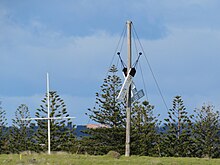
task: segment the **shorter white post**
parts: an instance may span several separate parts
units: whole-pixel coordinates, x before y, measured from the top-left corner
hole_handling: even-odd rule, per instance
[[[50,117],[50,98],[49,93],[50,95],[49,90],[49,75],[47,72],[47,102],[48,114],[47,116],[49,117],[41,118],[24,118],[20,120],[47,120],[48,122],[48,154],[51,154],[51,143],[50,134],[51,136],[50,127],[50,121],[53,120],[69,119],[72,119],[76,117]]]
[[[47,99],[48,113],[48,154],[52,153],[51,152],[50,143],[50,102],[49,98],[50,100],[49,93],[49,75],[47,72]]]

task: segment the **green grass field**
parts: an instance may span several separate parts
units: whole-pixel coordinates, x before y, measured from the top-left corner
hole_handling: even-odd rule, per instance
[[[3,165],[220,165],[220,159],[215,159],[201,158],[203,159],[195,158],[171,158],[163,157],[165,158],[160,158],[141,156],[132,156],[128,158],[123,156],[122,156],[118,159],[112,158],[108,156],[98,156],[84,155],[80,155],[60,153],[61,154],[53,154],[49,155],[45,154],[39,154],[23,155],[21,156],[17,154],[1,155],[0,156],[0,164]]]

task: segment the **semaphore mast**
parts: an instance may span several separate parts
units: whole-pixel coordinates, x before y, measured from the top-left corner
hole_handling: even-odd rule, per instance
[[[131,124],[131,86],[130,84],[127,94],[127,100],[126,104],[127,102],[126,109],[126,137],[125,152],[125,156],[130,156],[130,140]],[[128,58],[127,75],[128,75],[130,70],[132,66],[131,66],[132,61],[131,56],[132,56],[131,47],[131,27],[132,23],[131,21],[127,21],[127,36],[128,52]]]

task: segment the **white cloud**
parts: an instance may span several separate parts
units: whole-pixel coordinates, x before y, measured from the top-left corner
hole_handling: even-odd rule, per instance
[[[28,103],[30,98],[38,100],[39,98],[32,96],[45,90],[45,73],[49,71],[51,78],[51,83],[52,89],[56,90],[66,97],[70,109],[76,109],[77,118],[85,118],[81,110],[87,108],[87,104],[90,104],[90,100],[99,89],[117,45],[123,25],[127,19],[132,19],[136,29],[143,44],[163,92],[170,104],[173,96],[180,94],[184,97],[191,106],[204,102],[212,100],[216,103],[219,74],[218,68],[220,59],[218,55],[220,35],[218,19],[220,14],[218,8],[218,1],[197,0],[187,1],[165,0],[157,1],[144,0],[140,1],[123,1],[119,3],[118,1],[68,1],[68,3],[53,1],[54,5],[49,8],[40,1],[34,3],[30,1],[12,5],[8,2],[3,4],[0,10],[0,39],[1,61],[0,69],[1,79],[1,84],[0,89],[4,105],[7,105],[11,109],[15,109],[21,101]],[[149,97],[155,99],[154,103],[162,105],[160,99],[149,71],[146,66],[143,67],[147,78],[147,88],[149,88]],[[35,101],[30,101],[31,106],[38,105]],[[126,50],[122,54],[126,60]],[[142,65],[146,65],[142,56]],[[141,75],[137,72],[137,78]],[[46,3],[52,3],[52,1],[47,1]],[[141,84],[137,87],[141,88]]]
[[[97,81],[97,79],[103,78],[102,76],[105,71],[101,71],[104,66],[108,65],[118,38],[117,36],[111,36],[105,32],[98,32],[90,36],[82,37],[66,36],[48,29],[40,22],[34,20],[30,25],[24,28],[18,24],[3,22],[0,31],[5,34],[0,37],[1,43],[3,63],[0,71],[3,78],[13,82],[18,80],[22,82],[27,82],[34,85],[35,87],[42,84],[42,78],[46,72],[49,72],[60,80],[65,79],[68,83],[72,82],[76,83],[75,87],[82,81],[86,81],[89,79],[92,81]],[[33,86],[27,86],[27,88],[33,88]],[[78,83],[74,80],[80,81]]]

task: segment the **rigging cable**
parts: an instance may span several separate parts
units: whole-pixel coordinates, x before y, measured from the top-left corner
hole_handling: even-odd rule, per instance
[[[136,64],[140,64],[139,65],[141,71],[141,75],[144,87],[144,91],[146,96],[146,99],[149,101],[147,89],[145,84],[146,84],[144,80],[143,72],[141,66],[142,65],[137,62],[139,62],[140,57],[142,54],[140,51],[138,55],[137,55],[137,59],[134,64],[133,66],[134,68],[138,65]],[[135,47],[136,51],[136,53],[138,53],[138,50],[135,36],[134,32],[132,29],[132,34]]]
[[[114,52],[114,54],[112,58],[109,66],[107,71],[105,75],[105,79],[106,78],[108,74],[113,62],[117,51],[121,42],[121,40],[122,40],[122,44],[121,45],[120,50],[122,50],[122,46],[124,42],[124,37],[125,39],[124,35],[125,37],[126,28],[126,24],[125,24],[119,40],[117,44],[116,48]],[[97,102],[96,100],[95,103],[93,107],[93,109],[96,108]],[[87,124],[89,124],[90,120],[91,120],[89,116],[89,118]],[[98,93],[102,92],[101,91],[101,89],[100,89]],[[117,61],[117,66],[118,64],[118,59]],[[123,41],[122,39],[123,38]]]
[[[121,64],[121,65],[123,69],[126,68],[126,64],[125,63],[122,59],[120,53],[121,55],[122,47],[123,47],[126,34],[126,25],[124,29],[124,30],[121,36],[123,38],[120,49],[117,53],[117,54],[119,57]]]
[[[136,62],[135,62],[133,67],[136,67],[137,64],[139,64],[140,72],[141,70],[141,75],[143,83],[145,95],[146,95],[146,98],[149,102],[148,94],[145,81],[144,78],[142,69],[141,64],[142,63],[138,63],[139,61],[139,59],[142,54],[140,51],[137,59]],[[136,51],[137,54],[138,50],[135,36],[137,35],[134,35],[134,31],[132,31],[132,33],[134,37],[133,36],[134,40],[134,43]]]
[[[138,54],[138,50],[136,40],[134,33],[134,31],[132,31],[133,39],[136,51],[136,52],[138,55],[137,54],[137,59],[133,65],[134,69],[137,65],[138,64],[139,64],[140,69],[141,73],[142,80],[143,82],[144,90],[146,97],[146,98],[149,102],[148,93],[146,88],[146,84],[144,79],[143,72],[141,66],[141,65],[142,64],[138,63],[140,58],[140,57],[142,54],[140,51]]]
[[[126,24],[123,29],[123,32],[122,32],[119,40],[115,50],[114,53],[113,57],[110,64],[108,68],[108,70],[105,77],[107,77],[107,75],[109,71],[109,70],[111,67],[115,57],[117,51],[121,42],[121,40],[122,40],[122,44],[123,44],[124,40],[123,42],[122,38],[125,38],[123,37],[126,31]],[[120,49],[121,51],[122,47],[121,45]]]
[[[146,88],[146,84],[144,78],[142,68],[140,63],[139,62],[139,66],[141,73],[142,79],[144,87],[144,91],[146,95],[147,100],[149,101],[148,93]]]
[[[137,54],[138,54],[138,50],[136,41],[135,36],[133,30],[132,31],[133,39],[136,51]],[[142,54],[140,51],[139,54],[140,55],[137,55],[137,59],[133,65],[133,67],[136,67],[137,63],[138,63],[139,59]]]
[[[121,36],[123,39],[121,44],[120,51],[121,53],[122,47],[123,47],[126,36],[126,24],[122,33]]]
[[[169,111],[168,107],[166,103],[161,90],[155,76],[151,66],[148,59],[147,58],[146,54],[140,41],[134,26],[133,27],[134,31],[138,41],[143,52],[144,56],[149,68],[151,73],[156,85],[160,95],[165,106],[167,110],[168,111]]]

